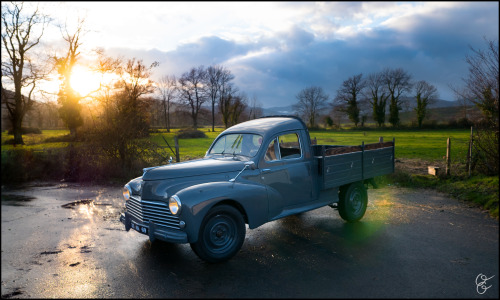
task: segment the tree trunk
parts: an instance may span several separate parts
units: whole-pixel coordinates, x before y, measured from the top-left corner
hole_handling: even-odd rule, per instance
[[[14,144],[18,144],[23,145],[25,144],[23,140],[22,133],[22,115],[21,117],[19,113],[21,109],[17,109],[11,117],[11,122],[13,131],[14,139]]]
[[[166,114],[167,118],[167,132],[170,132],[170,119],[169,115],[170,109],[170,105],[167,105],[167,116]]]
[[[197,124],[197,116],[193,114],[192,116],[193,122],[193,126],[194,130],[197,130],[198,125]]]
[[[25,144],[22,137],[22,128],[20,124],[19,124],[13,127],[14,143],[14,144],[18,144],[23,145]],[[19,123],[21,122],[17,122],[15,123]]]
[[[71,128],[69,128],[70,132],[70,135],[73,140],[76,140],[77,136],[77,131],[75,127]]]
[[[216,102],[212,101],[212,132],[214,132],[215,114],[215,103]]]

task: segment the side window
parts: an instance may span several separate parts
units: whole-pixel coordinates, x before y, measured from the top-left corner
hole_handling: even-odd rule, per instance
[[[301,150],[298,135],[295,133],[278,136],[278,139],[273,139],[270,143],[267,149],[265,156],[265,161],[273,161],[282,159],[284,160],[288,159],[301,158]]]
[[[276,148],[278,147],[275,147],[276,143],[276,139],[273,139],[269,145],[266,151],[265,157],[265,161],[273,161],[278,159],[277,155],[276,154]]]
[[[281,156],[281,159],[289,159],[300,158],[301,156],[301,150],[298,135],[295,133],[291,133],[293,134],[288,134],[280,136],[279,139],[279,148]]]

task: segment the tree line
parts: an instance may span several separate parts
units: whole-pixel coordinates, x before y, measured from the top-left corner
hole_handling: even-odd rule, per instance
[[[364,78],[362,73],[354,75],[343,81],[341,85],[337,90],[336,96],[331,99],[320,86],[310,86],[300,91],[296,96],[298,101],[293,107],[311,128],[316,126],[320,113],[329,108],[335,113],[344,113],[357,128],[361,123],[362,127],[370,114],[378,127],[384,126],[388,115],[388,122],[394,127],[400,126],[400,120],[399,113],[403,108],[404,103],[409,97],[416,100],[415,110],[419,127],[421,127],[430,106],[439,96],[435,86],[423,80],[413,82],[411,74],[401,68],[392,69],[387,68],[380,72],[370,74]],[[327,123],[331,122],[331,117],[327,115]]]

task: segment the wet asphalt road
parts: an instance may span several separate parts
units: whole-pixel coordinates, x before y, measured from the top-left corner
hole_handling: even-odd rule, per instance
[[[146,236],[133,231],[126,232],[118,219],[123,207],[120,187],[39,184],[38,186],[14,190],[2,189],[1,224],[1,298],[279,298],[499,298],[499,223],[480,210],[428,190],[412,190],[390,187],[369,191],[369,205],[365,217],[358,224],[346,224],[339,216],[337,211],[326,207],[266,224],[254,230],[247,229],[246,239],[240,252],[228,262],[215,265],[204,263],[191,250],[189,245],[151,244]],[[488,277],[495,276],[478,287],[476,279],[480,273]]]

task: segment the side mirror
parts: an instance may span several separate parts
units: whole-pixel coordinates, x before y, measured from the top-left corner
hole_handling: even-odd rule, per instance
[[[255,170],[257,167],[255,163],[256,162],[250,161],[248,161],[244,163],[245,166],[249,166],[246,168],[252,169],[250,170]]]
[[[244,168],[233,178],[228,181],[231,182],[235,182],[235,181],[240,174],[246,169],[256,170],[256,166],[254,162],[252,161],[248,161],[244,163]]]

